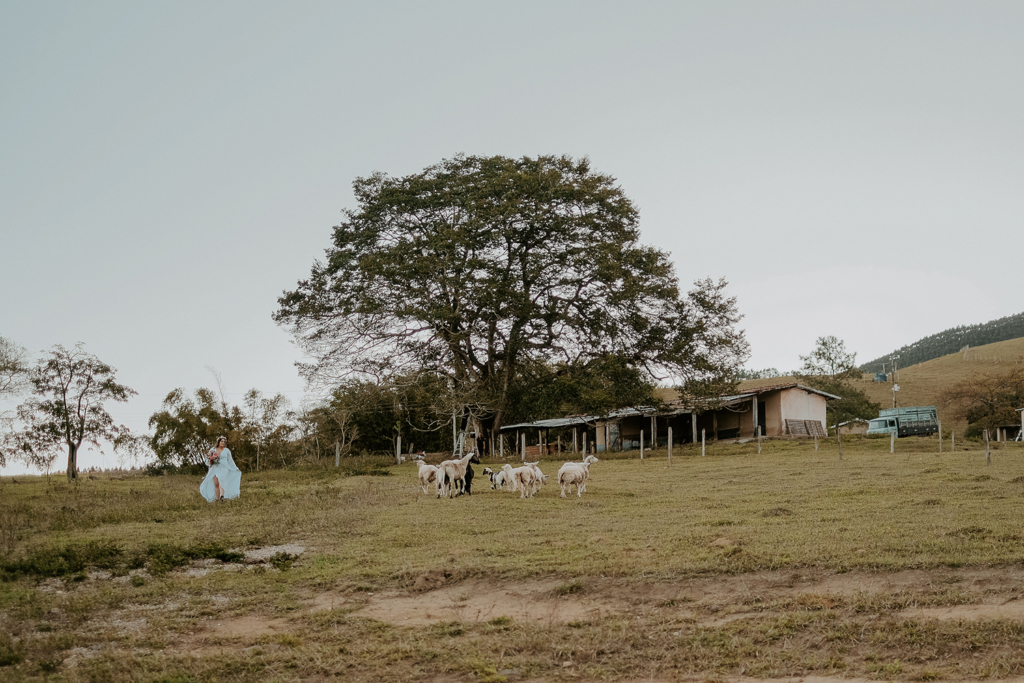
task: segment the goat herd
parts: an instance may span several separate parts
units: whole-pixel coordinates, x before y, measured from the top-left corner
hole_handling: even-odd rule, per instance
[[[419,469],[419,478],[423,492],[427,495],[430,484],[435,484],[438,498],[445,496],[452,497],[464,494],[470,495],[474,473],[471,464],[481,462],[474,450],[460,459],[447,460],[435,466],[424,462],[422,454],[413,457]],[[520,491],[520,498],[532,497],[550,477],[541,472],[538,461],[515,468],[506,463],[496,472],[487,467],[482,470],[490,480],[492,489]],[[599,461],[594,455],[588,455],[580,462],[567,462],[559,469],[557,478],[561,491],[561,498],[566,497],[566,491],[570,494],[575,484],[578,498],[586,488],[591,464]]]

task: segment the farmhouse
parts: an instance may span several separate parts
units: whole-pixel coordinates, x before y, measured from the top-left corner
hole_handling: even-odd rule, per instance
[[[639,448],[642,440],[644,447],[668,445],[668,432],[671,427],[674,444],[699,442],[703,436],[708,441],[750,438],[756,437],[758,425],[763,436],[825,436],[826,402],[840,397],[796,383],[756,388],[737,395],[724,396],[695,405],[674,400],[663,410],[643,406],[614,411],[605,416],[579,416],[508,425],[502,431],[515,433],[516,452],[520,452],[526,439],[537,446],[527,446],[527,458],[551,453],[557,443],[564,443],[563,451],[574,444],[573,450],[582,449],[585,438],[588,451],[621,451]],[[571,440],[559,441],[566,428],[573,430]]]

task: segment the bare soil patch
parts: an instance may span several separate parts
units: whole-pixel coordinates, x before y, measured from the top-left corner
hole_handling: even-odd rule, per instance
[[[872,594],[921,593],[954,586],[963,593],[977,593],[979,604],[905,609],[901,614],[909,618],[963,619],[1024,618],[1024,600],[1016,600],[1017,593],[1024,595],[1024,570],[1015,568],[983,569],[916,570],[888,573],[807,571],[797,572],[756,572],[750,574],[689,579],[672,582],[637,583],[609,578],[589,578],[570,585],[563,579],[536,579],[514,582],[486,579],[474,579],[446,585],[442,576],[432,574],[417,578],[412,591],[393,590],[374,593],[329,592],[317,595],[307,601],[310,611],[341,609],[366,617],[396,625],[425,625],[450,621],[481,622],[505,616],[518,621],[557,624],[594,620],[612,614],[671,612],[675,618],[687,618],[709,625],[718,625],[764,612],[761,606],[789,598],[802,601],[806,606],[828,608],[839,599]]]

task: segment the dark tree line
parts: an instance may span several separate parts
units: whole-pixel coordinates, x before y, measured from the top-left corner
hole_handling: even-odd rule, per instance
[[[888,365],[890,357],[894,355],[900,355],[900,368],[924,362],[960,351],[965,346],[974,347],[1024,337],[1024,312],[1017,314],[975,325],[954,327],[932,335],[861,365],[859,369],[865,372],[880,372],[884,362]]]

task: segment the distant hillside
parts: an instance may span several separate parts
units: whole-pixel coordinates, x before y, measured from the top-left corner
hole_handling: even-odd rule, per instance
[[[1001,374],[1024,362],[1024,337],[971,348],[965,353],[958,352],[907,367],[902,367],[902,358],[898,381],[900,388],[898,395],[899,406],[929,405],[939,405],[939,418],[944,419],[944,411],[938,399],[939,395],[953,384],[977,374]],[[872,401],[880,402],[882,408],[892,407],[892,383],[874,383],[872,373],[864,373],[860,379],[854,381],[854,385],[864,391]],[[791,377],[778,377],[766,379],[747,380],[740,383],[740,391],[797,380]],[[952,422],[951,418],[945,418],[944,427],[962,429],[964,425]]]
[[[955,327],[927,337],[876,359],[866,362],[859,367],[863,372],[881,372],[882,362],[886,363],[888,368],[889,358],[893,355],[900,355],[899,366],[906,367],[931,360],[960,351],[965,346],[975,347],[1024,337],[1024,312],[976,325]]]

